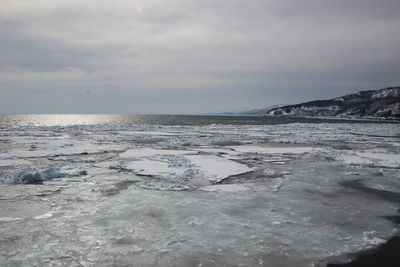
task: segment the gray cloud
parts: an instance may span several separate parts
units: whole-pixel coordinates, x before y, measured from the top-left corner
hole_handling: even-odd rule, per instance
[[[294,103],[311,99],[331,97],[363,89],[373,89],[400,84],[400,33],[399,2],[390,0],[375,1],[369,0],[336,0],[242,1],[238,0],[226,1],[206,0],[202,1],[112,0],[66,1],[40,0],[5,0],[0,11],[0,112],[20,112],[67,113],[74,112],[161,113],[189,113],[246,109],[278,103]]]

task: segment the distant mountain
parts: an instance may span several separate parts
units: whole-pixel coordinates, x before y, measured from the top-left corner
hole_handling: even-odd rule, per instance
[[[260,116],[265,114],[271,110],[274,109],[285,106],[286,105],[273,105],[271,106],[270,106],[258,109],[255,109],[247,111],[238,112],[235,114],[244,116],[246,115],[251,116]]]
[[[217,115],[234,116],[261,116],[265,115],[269,111],[276,108],[286,106],[284,105],[274,105],[266,107],[263,108],[250,110],[246,111],[236,112],[229,112],[217,113],[213,113],[213,115]]]
[[[379,90],[361,91],[355,94],[351,94],[327,100],[317,100],[294,105],[291,105],[274,108],[263,114],[266,115],[279,115],[302,116],[321,116],[344,117],[350,117],[365,118],[369,117],[374,118],[400,118],[400,87],[389,87]]]

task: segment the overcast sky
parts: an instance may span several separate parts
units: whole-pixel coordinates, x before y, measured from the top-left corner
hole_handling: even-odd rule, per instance
[[[0,113],[154,113],[198,113],[245,110],[276,104],[286,104],[333,97],[358,91],[400,85],[400,0],[394,0],[162,0],[0,0]]]

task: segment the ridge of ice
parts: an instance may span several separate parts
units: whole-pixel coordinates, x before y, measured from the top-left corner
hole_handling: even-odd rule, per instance
[[[55,144],[49,143],[49,148],[31,150],[29,149],[12,149],[9,151],[4,152],[0,152],[0,159],[25,158],[39,157],[56,156],[63,156],[68,155],[81,154],[98,153],[106,151],[119,151],[126,147],[124,146],[112,144],[95,144],[79,142],[74,142],[70,144],[65,144],[60,141]]]
[[[23,218],[13,217],[1,217],[0,219],[0,223],[5,223],[12,222],[16,221],[23,220]]]
[[[179,150],[156,149],[151,148],[138,148],[134,149],[131,149],[124,152],[119,155],[122,158],[131,158],[146,157],[150,157],[158,155],[183,155],[188,154],[195,153],[195,151]]]
[[[352,166],[369,167],[377,167],[400,168],[400,158],[398,154],[385,153],[379,152],[354,152],[351,154],[343,154],[339,156],[339,161],[341,161],[348,165]]]
[[[300,154],[309,153],[315,151],[316,149],[312,147],[269,147],[250,145],[243,145],[241,146],[230,146],[230,149],[231,148],[238,152],[243,153],[247,153],[266,154]]]
[[[21,184],[19,183],[28,184],[41,183],[47,180],[50,180],[58,178],[79,176],[88,174],[87,172],[78,167],[66,166],[60,168],[53,165],[50,165],[42,167],[28,167],[24,169],[16,174],[10,173],[2,173],[0,177],[1,181],[2,182],[14,184]]]

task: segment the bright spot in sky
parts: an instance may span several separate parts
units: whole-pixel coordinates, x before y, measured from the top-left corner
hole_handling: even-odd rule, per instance
[[[141,13],[142,9],[142,7],[140,6],[136,6],[136,9],[138,13]]]

